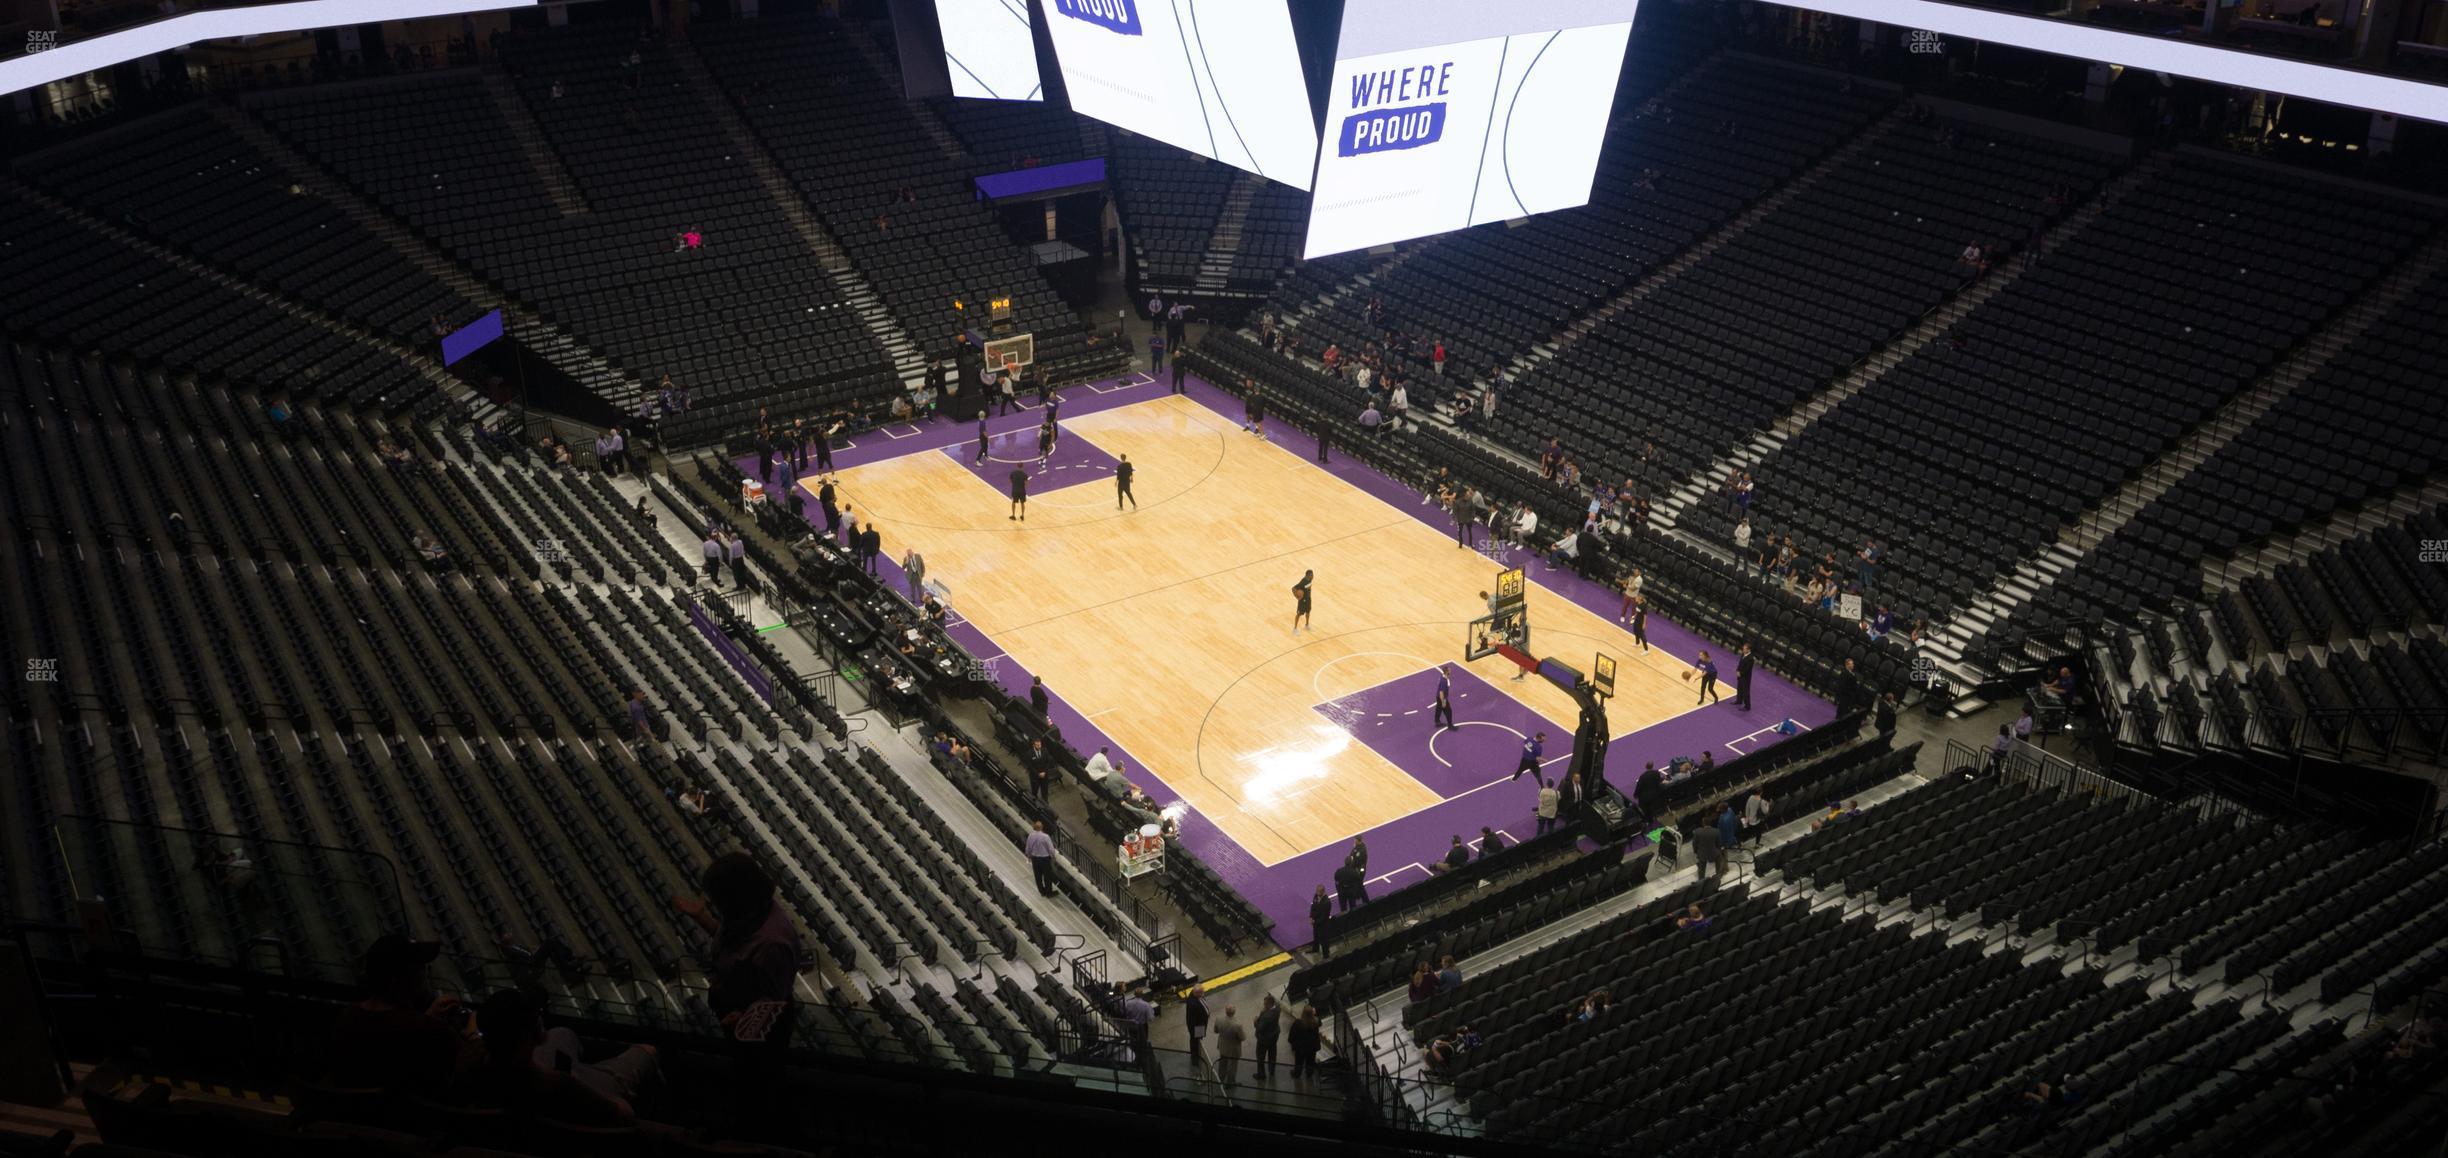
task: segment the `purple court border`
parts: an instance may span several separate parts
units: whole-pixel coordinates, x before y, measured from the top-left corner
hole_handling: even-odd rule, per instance
[[[1652,649],[1688,663],[1704,648],[1713,649],[1726,676],[1725,700],[1702,711],[1686,712],[1610,741],[1606,780],[1627,791],[1643,762],[1714,750],[1719,761],[1777,742],[1771,728],[1788,717],[1811,729],[1834,719],[1833,705],[1762,667],[1754,674],[1754,712],[1741,712],[1731,702],[1732,648],[1708,640],[1653,612],[1647,628]],[[1367,830],[1376,896],[1424,878],[1422,866],[1443,856],[1454,833],[1472,840],[1483,825],[1517,838],[1531,833],[1535,788],[1527,778],[1454,797]],[[1272,865],[1261,864],[1197,809],[1181,815],[1181,842],[1274,922],[1273,939],[1286,948],[1308,943],[1307,905],[1314,887],[1329,883],[1349,844],[1340,840]],[[975,442],[976,424],[938,417],[867,432],[836,445],[833,455],[836,470]],[[1162,803],[1182,799],[1144,761],[1112,741],[1051,687],[1051,720],[1064,739],[1082,753],[1112,746],[1131,781]],[[1418,491],[1343,453],[1319,468],[1445,534],[1454,532],[1448,517]],[[1143,371],[1060,390],[1064,419],[1115,409],[1165,396],[1169,387]],[[1621,604],[1618,591],[1530,560],[1528,579],[1612,622]],[[991,660],[996,679],[1013,695],[1024,695],[1033,676],[984,633],[956,615],[948,634],[979,660]],[[1239,399],[1193,374],[1186,381],[1188,398],[1238,426],[1243,409]],[[1316,442],[1309,434],[1277,426],[1267,439],[1315,465]],[[989,439],[1038,426],[1041,412],[1033,408],[989,420]],[[887,591],[907,591],[889,543],[879,562]],[[1570,728],[1550,729],[1549,760],[1568,746]],[[744,473],[755,475],[756,459],[738,459]],[[810,470],[793,479],[814,479],[820,472]]]

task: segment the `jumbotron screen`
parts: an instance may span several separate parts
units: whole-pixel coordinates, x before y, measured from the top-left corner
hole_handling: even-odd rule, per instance
[[[1448,0],[1347,0],[1327,101],[1305,255],[1311,258],[1587,204],[1631,28],[1634,0],[1515,0],[1502,4]]]
[[[1049,30],[1071,106],[1077,112],[1297,188],[1308,189],[1318,140],[1286,0],[1044,0]]]
[[[934,0],[952,96],[963,98],[1038,101],[1044,97],[1033,40],[1028,0]]]

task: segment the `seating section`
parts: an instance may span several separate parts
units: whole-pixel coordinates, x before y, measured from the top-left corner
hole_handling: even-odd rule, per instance
[[[1039,164],[1055,164],[1083,159],[1089,155],[1081,136],[1079,118],[1066,107],[1039,101],[976,100],[945,97],[927,100],[926,106],[945,122],[966,150],[977,173],[1008,171]]]
[[[1902,612],[1940,620],[2155,458],[2255,379],[2403,253],[2431,221],[2403,201],[2199,155],[2181,154],[1931,344],[1817,421],[1756,470],[1755,522],[1792,532],[1805,555],[1852,551],[1874,536],[1890,548],[1882,594]],[[2053,448],[2047,468],[1999,459],[2000,441]]]
[[[1126,225],[1126,241],[1135,255],[1139,280],[1157,286],[1186,286],[1195,281],[1226,197],[1241,171],[1157,140],[1110,128],[1109,176]]]
[[[2290,753],[2305,745],[2332,755],[2368,758],[2435,753],[2448,738],[2448,670],[2437,666],[2442,644],[2425,634],[2395,635],[2448,619],[2448,578],[2426,559],[2421,543],[2448,535],[2448,513],[2434,507],[2339,540],[2304,558],[2228,579],[2202,603],[2180,598],[2170,610],[2133,628],[2111,623],[2093,629],[2108,650],[2101,698],[2114,709],[2120,741],[2143,748],[2194,752],[2209,747],[2244,749],[2261,746]],[[2062,647],[2062,631],[2041,631],[2032,647]]]
[[[1633,479],[1658,494],[1701,471],[1945,301],[1975,275],[1960,253],[1971,242],[2011,254],[2069,201],[2085,199],[2111,169],[2108,156],[1978,126],[1889,124],[1863,149],[1684,272],[1610,318],[1527,377],[1495,418],[1496,432],[1527,447],[1564,431],[1587,471],[1604,480]],[[1700,532],[1723,542],[1733,512],[1711,503],[1695,509]],[[1777,324],[1757,325],[1756,302],[1776,301]],[[1756,536],[1781,526],[1764,513]]]
[[[330,204],[292,190],[295,178],[281,171],[198,104],[133,122],[124,129],[49,150],[22,163],[18,172],[76,206],[203,261],[406,344],[430,344],[429,321],[438,315],[454,326],[472,320],[476,310],[454,292],[401,260]]]
[[[344,983],[363,944],[397,927],[445,944],[445,984],[474,993],[511,982],[522,966],[503,944],[530,947],[558,972],[535,980],[572,1011],[713,1031],[702,995],[705,941],[668,902],[716,852],[744,846],[775,871],[785,900],[828,959],[873,987],[856,1009],[910,1001],[927,1063],[1007,1073],[1075,1045],[1034,983],[1055,970],[1056,928],[1008,882],[1025,874],[991,868],[871,747],[840,746],[848,727],[746,623],[683,588],[694,569],[602,475],[542,467],[455,424],[444,426],[300,404],[289,418],[185,372],[166,377],[111,356],[116,329],[84,331],[97,356],[19,345],[0,366],[6,517],[24,531],[1,550],[0,637],[23,654],[51,659],[59,681],[10,683],[6,703],[16,728],[0,798],[10,829],[0,909],[56,924],[74,921],[77,896],[114,897],[116,922],[149,953],[235,964],[264,933],[280,941],[295,975]],[[992,1015],[895,976],[910,957],[1014,980]],[[769,703],[710,644],[700,617],[748,649],[776,692]],[[624,701],[645,688],[672,748],[635,736]],[[200,871],[226,851],[256,866],[244,885]],[[709,792],[708,817],[676,808],[671,796],[693,785]],[[91,744],[39,743],[89,719]],[[425,567],[423,536],[435,539],[454,566]],[[803,1021],[858,1016],[810,1008]]]
[[[691,389],[694,420],[745,425],[756,407],[780,397],[794,413],[831,409],[895,389],[890,360],[741,158],[728,156],[728,136],[687,87],[668,46],[636,42],[622,30],[571,29],[503,44],[518,78],[497,99],[514,101],[547,135],[533,146],[549,154],[529,158],[482,77],[464,73],[270,94],[254,110],[290,141],[473,270],[572,332],[642,383],[668,375]],[[563,214],[535,172],[536,163],[564,169],[586,212]],[[676,237],[688,229],[703,235],[702,248],[676,252]],[[685,419],[666,430],[678,441],[695,437]],[[641,61],[632,75],[623,61],[634,49]]]
[[[221,286],[118,243],[87,226],[17,197],[0,192],[0,284],[11,333],[78,351],[104,349],[136,360],[149,369],[202,374],[296,397],[314,397],[400,411],[443,404],[434,386],[397,355],[321,327],[260,300],[233,295]]]
[[[2029,619],[2079,620],[2129,619],[2138,608],[2168,608],[2175,599],[2199,597],[2204,564],[2428,478],[2448,459],[2448,426],[2426,385],[2448,351],[2448,274],[2435,275],[2365,334],[2089,553],[2075,574],[2061,578],[2038,603]],[[2380,609],[2343,590],[2344,611],[2356,621]]]
[[[1032,265],[1032,258],[1002,233],[991,211],[978,205],[970,180],[976,163],[945,158],[916,122],[902,98],[876,74],[837,25],[829,21],[769,18],[698,26],[690,33],[697,52],[764,145],[905,331],[931,356],[945,354],[964,322],[951,303],[1010,295],[1018,329],[1036,334],[1036,370],[1069,382],[1092,377],[1118,367],[1127,353],[1115,345],[1092,346],[1087,329]]]
[[[1920,788],[1759,854],[1760,886],[1714,890],[1692,885],[1472,975],[1463,987],[1403,1007],[1404,1030],[1420,1045],[1459,1034],[1480,1040],[1445,1071],[1456,1104],[1495,1137],[1562,1148],[1746,1144],[1766,1152],[1814,1155],[2051,1149],[2128,1154],[2179,1152],[2188,1139],[2224,1138],[2227,1112],[2297,1084],[2291,1076],[2339,1040],[2335,1019],[2294,1034],[2285,1012],[2233,990],[2212,1000],[2099,968],[2069,968],[2138,945],[2141,965],[2167,958],[2188,974],[2224,963],[2228,983],[2267,975],[2271,992],[2337,1001],[2380,984],[2389,1009],[2448,969],[2437,943],[2448,895],[2448,847],[2432,842],[2412,855],[2348,832],[2213,819],[2139,798],[2107,801],[1958,777]],[[2055,949],[1993,951],[1998,932],[2053,933]],[[1931,911],[1978,917],[1984,937],[1922,920]],[[2022,1097],[2044,1081],[2071,1095],[2044,1106]],[[1368,977],[1371,993],[1399,986],[1399,970]],[[1659,1034],[1658,1026],[1703,1023],[1711,1032]],[[1676,922],[1695,903],[1707,917],[1697,929]]]
[[[1721,57],[1702,65],[1653,106],[1639,105],[1615,124],[1602,151],[1589,207],[1535,216],[1518,228],[1477,228],[1436,239],[1358,292],[1331,301],[1291,326],[1300,353],[1314,358],[1332,343],[1349,359],[1381,351],[1389,371],[1411,377],[1415,406],[1431,401],[1430,345],[1441,339],[1448,346],[1448,382],[1487,374],[1667,261],[1775,185],[1796,175],[1892,105],[1895,95],[1748,57]]]

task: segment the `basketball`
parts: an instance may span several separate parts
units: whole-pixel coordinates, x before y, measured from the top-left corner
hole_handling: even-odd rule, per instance
[[[1693,674],[1690,670],[1686,670],[1681,676],[1682,679],[1687,682],[1691,679]]]

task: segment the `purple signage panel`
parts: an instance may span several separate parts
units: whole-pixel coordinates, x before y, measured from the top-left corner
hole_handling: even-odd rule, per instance
[[[1106,179],[1104,158],[1092,158],[1086,160],[1041,166],[976,177],[978,193],[982,199],[991,200],[1092,187],[1103,184]]]
[[[505,335],[502,311],[495,309],[442,339],[443,363],[451,365]]]

